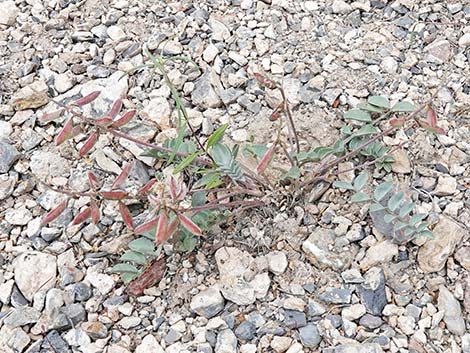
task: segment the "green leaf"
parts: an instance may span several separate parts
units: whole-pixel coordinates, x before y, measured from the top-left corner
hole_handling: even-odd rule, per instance
[[[345,125],[341,127],[340,132],[343,134],[347,135],[351,135],[352,133],[351,127],[350,127],[346,125]]]
[[[189,252],[193,251],[197,243],[195,237],[192,235],[186,235],[182,240],[182,242],[180,248],[182,251]]]
[[[386,172],[390,173],[392,169],[392,166],[389,164],[385,164],[383,167],[383,168]]]
[[[333,186],[337,188],[341,188],[349,190],[354,190],[354,188],[352,184],[348,182],[342,181],[335,181],[334,183],[333,181]]]
[[[357,191],[361,190],[366,184],[368,180],[369,176],[367,172],[365,171],[364,171],[355,178],[354,183],[354,189]]]
[[[404,195],[404,193],[400,191],[392,196],[389,200],[387,205],[388,207],[391,211],[395,211],[400,205],[401,201],[402,202]]]
[[[385,214],[384,217],[384,222],[386,223],[390,223],[396,219],[396,216],[391,214]]]
[[[120,258],[121,261],[129,261],[144,265],[147,263],[146,257],[141,253],[129,250],[125,252]]]
[[[215,173],[208,181],[205,186],[208,190],[209,189],[215,188],[223,184],[223,182],[220,178],[220,175],[217,173]]]
[[[428,226],[429,225],[428,222],[423,222],[419,224],[416,228],[417,232],[421,232],[425,230]]]
[[[372,125],[371,124],[367,124],[363,126],[360,129],[355,132],[354,132],[353,136],[363,136],[367,135],[376,134],[378,131],[378,129]]]
[[[416,231],[413,227],[409,227],[409,226],[405,229],[404,234],[407,237],[409,237],[415,233]]]
[[[414,209],[416,203],[410,202],[402,206],[402,207],[399,212],[399,217],[402,218],[406,216]]]
[[[393,112],[412,112],[416,109],[415,108],[412,103],[405,101],[401,101],[403,102],[399,102],[394,105],[391,110]]]
[[[198,152],[194,152],[183,159],[175,168],[173,172],[174,175],[178,174],[180,172],[191,164],[197,156],[198,154]]]
[[[383,207],[382,205],[378,203],[374,203],[370,205],[370,212],[375,212],[380,211],[384,209],[384,205]]]
[[[425,214],[415,214],[410,218],[409,223],[410,225],[414,226],[419,222],[424,219],[427,215]]]
[[[301,173],[300,169],[296,166],[294,166],[289,169],[289,170],[283,177],[283,179],[297,179],[300,177]]]
[[[208,149],[218,143],[222,138],[229,124],[224,124],[214,131],[214,132],[209,138],[207,141],[207,149]]]
[[[383,111],[383,109],[379,107],[366,103],[361,103],[357,105],[357,108],[375,113],[382,113]]]
[[[123,263],[118,263],[107,270],[111,273],[127,273],[125,272],[132,273],[137,273],[140,271],[134,266],[129,264]]]
[[[154,249],[154,243],[148,239],[142,237],[132,241],[127,245],[130,249],[144,254],[148,254],[153,253]]]
[[[226,165],[231,163],[232,159],[233,159],[231,150],[225,145],[218,143],[213,146],[212,152],[212,156],[217,164],[220,165]]]
[[[332,152],[336,155],[342,154],[345,150],[345,141],[339,140],[337,141],[336,141],[332,147]]]
[[[368,122],[372,121],[371,116],[369,113],[359,109],[353,109],[348,111],[347,111],[344,116],[345,119],[349,119],[354,120]]]
[[[191,206],[194,207],[201,206],[205,204],[207,200],[206,197],[206,192],[201,191],[193,194],[191,200]]]
[[[394,231],[398,231],[407,227],[407,224],[400,221],[397,221],[394,225]]]
[[[356,192],[351,198],[351,202],[362,202],[369,201],[369,196],[366,194],[362,192]]]
[[[433,233],[429,230],[424,230],[420,232],[419,235],[422,236],[426,236],[430,238],[434,238],[434,237]]]
[[[125,272],[120,275],[121,278],[125,285],[126,284],[127,284],[134,280],[134,279],[138,277],[138,273]]]
[[[265,155],[268,149],[268,147],[264,145],[260,144],[251,144],[253,145],[248,145],[244,147],[243,152],[245,155],[249,155],[250,154],[260,159]]]
[[[385,97],[381,96],[370,96],[368,99],[368,103],[375,106],[383,108],[388,109],[390,108],[390,104],[389,100]]]
[[[375,200],[380,201],[391,191],[393,187],[393,183],[389,182],[384,182],[377,186],[377,187],[374,192],[374,196]]]

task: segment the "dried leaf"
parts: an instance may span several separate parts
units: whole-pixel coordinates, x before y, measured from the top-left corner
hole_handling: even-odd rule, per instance
[[[101,191],[100,193],[103,198],[109,200],[120,200],[125,199],[128,195],[128,193],[123,191]]]
[[[66,200],[62,202],[61,203],[46,214],[43,219],[41,223],[41,225],[44,225],[52,221],[61,215],[64,210],[65,210],[67,206],[68,200]]]
[[[124,203],[120,202],[119,203],[119,209],[124,222],[128,228],[133,229],[134,229],[134,224],[131,213],[130,212],[128,208]]]
[[[70,138],[72,134],[73,124],[73,120],[74,119],[70,118],[59,133],[56,139],[56,143],[55,141],[56,146],[60,145],[61,144],[65,141]]]
[[[275,145],[274,145],[270,147],[262,158],[260,162],[257,167],[257,173],[259,174],[264,172],[272,159],[274,155],[275,149]]]
[[[122,99],[120,98],[114,102],[112,107],[110,111],[107,115],[113,119],[115,118],[121,109],[122,105]]]
[[[283,113],[284,109],[284,102],[281,102],[272,113],[269,118],[270,121],[276,121],[280,118],[282,113]]]
[[[118,119],[113,122],[111,126],[114,128],[117,128],[122,126],[126,124],[130,121],[131,121],[135,114],[136,114],[136,110],[131,110],[127,112]]]
[[[115,189],[122,185],[122,184],[127,177],[129,173],[133,163],[129,162],[127,163],[126,163],[122,170],[120,174],[116,179],[113,184],[112,183],[111,189]]]
[[[91,207],[87,207],[84,211],[80,212],[74,219],[72,223],[74,226],[83,222],[91,216]]]
[[[94,131],[88,138],[81,148],[80,147],[79,156],[81,157],[85,155],[85,154],[89,152],[96,142],[98,138],[99,135],[98,132]]]
[[[91,215],[92,221],[96,226],[99,222],[100,218],[100,213],[99,208],[96,202],[93,201],[90,206],[91,210]]]
[[[99,96],[101,92],[99,91],[94,91],[89,94],[79,99],[73,103],[73,105],[80,106],[82,106],[90,103],[94,100]]]
[[[134,229],[134,233],[136,234],[140,234],[148,232],[155,228],[156,228],[159,219],[158,217],[154,219],[153,219],[150,221],[140,225]]]
[[[390,125],[395,128],[400,128],[404,126],[405,122],[405,118],[391,118],[389,121]]]
[[[166,263],[164,258],[160,258],[162,259],[156,261],[151,265],[136,279],[127,287],[127,292],[131,295],[135,296],[139,296],[143,294],[145,289],[155,285],[156,283],[162,279],[166,269]]]
[[[159,179],[153,178],[142,187],[137,193],[137,195],[143,195],[147,193],[158,180]]]
[[[182,214],[178,214],[178,217],[182,225],[190,232],[196,235],[202,235],[202,232],[200,228],[188,217]]]
[[[97,178],[92,172],[88,172],[88,179],[90,187],[92,190],[96,190],[99,189],[100,185],[100,184]]]
[[[168,215],[168,214],[164,211],[160,214],[158,224],[157,226],[155,239],[157,244],[162,244],[167,238]]]

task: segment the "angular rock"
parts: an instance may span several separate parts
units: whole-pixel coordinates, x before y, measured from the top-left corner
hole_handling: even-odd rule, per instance
[[[153,335],[149,334],[144,337],[142,341],[136,348],[135,353],[146,353],[150,352],[155,353],[164,353],[164,350]]]
[[[31,323],[35,323],[39,320],[41,313],[34,308],[27,306],[22,307],[13,309],[9,315],[4,319],[4,324],[12,328],[23,326]]]
[[[299,337],[303,346],[306,347],[313,348],[317,347],[320,343],[322,339],[320,335],[320,333],[316,325],[312,324],[310,324],[306,326],[299,329]]]
[[[19,12],[19,10],[17,6],[16,8],[15,2],[11,0],[7,0],[9,1],[2,2],[2,9],[0,12],[0,25],[13,26],[15,25],[17,16]]]
[[[411,164],[408,155],[406,151],[402,149],[400,149],[390,154],[394,159],[394,161],[391,166],[393,172],[401,174],[407,174],[411,172]]]
[[[376,343],[358,343],[356,344],[342,344],[335,347],[325,348],[322,353],[384,353],[380,345]]]
[[[398,245],[394,244],[389,240],[384,240],[373,245],[367,250],[366,255],[360,262],[360,267],[362,270],[366,270],[378,264],[390,262],[394,256],[398,255]]]
[[[41,107],[45,105],[49,102],[48,88],[45,82],[40,80],[34,82],[29,85],[24,87],[14,94],[11,99],[10,103],[15,110],[22,110]]]
[[[216,344],[215,348],[215,352],[220,353],[236,353],[237,351],[237,339],[234,333],[229,329],[225,329],[220,332],[217,336]]]
[[[63,176],[69,167],[69,162],[56,153],[52,152],[47,152],[38,150],[33,152],[29,165],[32,172],[35,176],[42,180],[44,180],[49,177],[54,177]]]
[[[470,271],[470,246],[466,246],[458,249],[455,254],[455,258],[460,264],[460,265],[468,271]]]
[[[195,86],[191,98],[194,103],[204,108],[216,108],[220,106],[222,102],[212,84],[212,75],[216,75],[209,69],[195,82]]]
[[[224,300],[218,288],[214,287],[211,287],[202,291],[192,298],[190,305],[191,310],[198,314],[207,318],[210,318],[218,314],[224,307]]]
[[[57,268],[56,261],[56,257],[49,254],[33,251],[35,252],[24,253],[20,255],[13,261],[15,278],[16,285],[28,301],[32,301],[34,294],[40,290],[46,291],[55,286]]]
[[[438,39],[433,42],[424,48],[424,51],[428,53],[431,57],[433,59],[439,63],[443,63],[448,61],[449,60],[450,60],[452,54],[451,50],[451,46],[449,42],[450,41]]]
[[[165,129],[170,128],[170,117],[172,111],[170,105],[167,100],[163,97],[156,97],[151,99],[148,105],[141,112],[142,116],[151,121],[156,123],[160,128]]]
[[[445,286],[441,285],[439,288],[438,305],[439,310],[445,314],[443,319],[446,324],[447,329],[453,334],[461,336],[466,332],[465,326],[465,322],[463,318],[461,309],[459,301],[453,295]]]
[[[454,252],[456,247],[465,236],[466,232],[462,227],[450,219],[442,216],[439,222],[434,228],[433,231],[434,238],[428,239],[424,245],[419,249],[417,258],[419,267],[426,273],[430,273],[439,271],[444,267],[447,260]]]
[[[441,176],[438,178],[438,182],[436,187],[433,193],[437,196],[448,196],[452,195],[456,192],[457,188],[457,182],[455,178],[448,176]]]
[[[16,147],[0,139],[0,174],[5,173],[7,173],[15,162],[19,159],[21,155],[16,148]]]
[[[353,290],[351,289],[345,288],[341,288],[327,287],[324,292],[324,293],[319,296],[319,299],[326,303],[331,304],[348,304],[350,303]]]
[[[368,313],[379,316],[381,315],[384,308],[387,303],[387,298],[385,288],[385,278],[383,270],[377,267],[372,268],[364,275],[365,281],[364,283],[356,286],[356,290],[361,300],[361,302],[365,307]]]
[[[268,267],[269,271],[277,275],[284,273],[288,265],[287,257],[286,256],[284,252],[278,251],[274,251],[267,254],[266,258],[268,262]]]

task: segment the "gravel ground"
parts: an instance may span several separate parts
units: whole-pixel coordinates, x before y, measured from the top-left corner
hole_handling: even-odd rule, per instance
[[[470,353],[470,7],[469,1],[409,0],[311,1],[269,0],[195,1],[105,0],[0,0],[0,352],[166,353],[191,352],[326,352],[330,353],[429,352]],[[409,185],[420,210],[429,213],[434,225],[434,239],[418,239],[406,245],[396,245],[373,228],[360,210],[335,189],[328,190],[317,203],[295,208],[295,214],[280,211],[267,217],[262,209],[228,228],[215,230],[191,254],[180,253],[167,244],[168,270],[163,280],[139,297],[129,297],[118,277],[105,272],[129,238],[114,206],[107,207],[100,225],[66,226],[84,203],[79,200],[50,226],[40,228],[41,217],[63,197],[37,183],[40,179],[58,188],[86,189],[86,170],[92,167],[113,178],[120,173],[125,159],[133,155],[139,160],[131,173],[136,187],[148,181],[150,160],[137,145],[118,139],[114,141],[121,154],[113,153],[108,137],[102,136],[90,158],[77,161],[74,145],[54,146],[53,140],[63,125],[38,120],[43,112],[53,109],[52,98],[62,102],[98,88],[103,91],[94,108],[104,113],[112,101],[125,95],[124,106],[138,108],[140,122],[130,126],[128,134],[152,142],[176,134],[172,123],[176,115],[169,91],[160,78],[147,71],[120,79],[123,72],[144,63],[143,44],[152,50],[169,37],[163,55],[187,55],[202,68],[202,76],[185,63],[170,64],[169,75],[187,103],[192,123],[208,136],[221,123],[230,122],[228,136],[235,142],[244,142],[254,135],[255,141],[268,141],[274,131],[267,128],[267,118],[278,100],[275,94],[261,90],[251,74],[262,70],[282,82],[293,108],[303,146],[316,146],[336,141],[343,111],[374,94],[421,103],[446,79],[434,102],[441,124],[449,133],[437,137],[420,131],[413,133],[413,144],[395,155],[394,178]],[[384,141],[391,147],[409,139],[409,134],[401,133]]]

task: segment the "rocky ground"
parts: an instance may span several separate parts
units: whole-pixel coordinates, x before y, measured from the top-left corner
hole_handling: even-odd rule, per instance
[[[411,0],[306,1],[274,0],[190,1],[112,0],[7,0],[0,3],[0,352],[106,352],[111,353],[146,352],[285,352],[373,353],[383,352],[470,352],[470,79],[470,5],[467,1]],[[418,239],[406,245],[396,245],[371,227],[369,220],[337,190],[328,190],[317,203],[296,207],[295,214],[280,211],[271,218],[258,211],[229,228],[213,232],[191,254],[177,252],[168,244],[168,270],[163,280],[139,297],[129,297],[118,277],[105,272],[129,238],[115,208],[109,206],[100,225],[66,227],[81,206],[80,200],[51,226],[40,228],[41,218],[62,196],[43,187],[38,179],[59,188],[86,189],[86,171],[91,168],[113,177],[120,172],[124,159],[134,155],[139,161],[132,173],[136,186],[147,182],[152,159],[140,156],[144,149],[123,139],[114,141],[121,154],[114,153],[108,138],[102,135],[91,157],[78,161],[72,144],[57,149],[52,141],[63,125],[39,121],[42,112],[53,109],[52,97],[60,102],[99,89],[103,91],[94,108],[105,113],[112,100],[126,95],[125,106],[139,108],[141,121],[129,127],[129,135],[156,142],[175,134],[172,122],[176,116],[167,86],[147,71],[121,78],[123,72],[143,63],[142,45],[154,51],[165,38],[172,38],[164,48],[163,55],[188,55],[202,68],[202,76],[188,64],[171,65],[168,73],[187,103],[192,123],[207,135],[220,123],[230,122],[229,137],[239,143],[253,137],[264,142],[274,133],[265,127],[275,98],[263,94],[251,73],[264,71],[281,80],[291,102],[304,146],[332,143],[337,137],[343,111],[374,94],[421,103],[446,79],[435,101],[440,123],[449,133],[438,137],[422,132],[413,133],[413,145],[395,155],[394,178],[411,186],[421,211],[428,212],[434,224],[434,239]],[[410,139],[406,133],[385,140],[392,146]],[[331,107],[339,98],[339,108]]]

